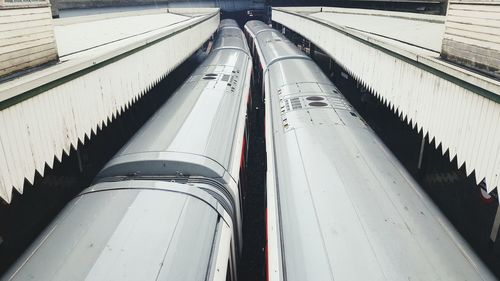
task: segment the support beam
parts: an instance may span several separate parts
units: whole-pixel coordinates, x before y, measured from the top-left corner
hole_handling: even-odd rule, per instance
[[[81,173],[83,173],[83,164],[80,150],[76,150],[77,155],[77,159],[79,171]]]
[[[309,53],[310,57],[314,59],[315,51],[316,51],[316,47],[313,43],[309,41]]]
[[[52,18],[59,18],[59,13],[58,0],[50,0],[51,10],[52,14]]]
[[[495,218],[493,224],[492,230],[490,235],[490,239],[497,244],[497,240],[499,235],[500,221],[500,204],[497,208],[497,210]]]
[[[421,143],[421,145],[419,155],[417,167],[418,170],[420,170],[422,169],[422,165],[423,161],[424,151],[426,140],[425,136],[423,136]]]

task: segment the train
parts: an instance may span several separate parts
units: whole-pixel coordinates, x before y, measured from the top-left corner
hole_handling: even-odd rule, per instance
[[[266,186],[266,278],[271,281],[286,280],[336,280],[497,280],[417,183],[365,122],[337,88],[314,62],[278,31],[259,21],[250,21],[243,27],[254,59],[254,74],[261,77],[265,104],[265,132],[267,163]]]
[[[1,280],[237,280],[237,262],[242,246],[242,205],[245,194],[244,183],[248,137],[247,112],[251,104],[250,85],[252,62],[245,36],[234,20],[222,20],[213,47],[205,60],[184,83],[97,175],[93,184],[72,200],[7,272]]]
[[[426,194],[370,128],[337,88],[313,61],[278,31],[259,21],[247,21],[243,32],[234,20],[222,20],[213,47],[206,59],[168,100],[103,168],[90,186],[73,199],[0,280],[237,280],[238,261],[242,251],[242,210],[247,190],[245,183],[249,136],[247,115],[252,107],[251,84],[260,81],[265,108],[264,124],[267,160],[266,185],[266,281],[321,280],[497,280]]]

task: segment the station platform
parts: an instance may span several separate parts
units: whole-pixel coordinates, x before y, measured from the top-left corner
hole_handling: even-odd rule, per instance
[[[469,176],[474,171],[477,184],[485,179],[488,193],[500,185],[500,81],[494,78],[447,61],[440,57],[441,48],[445,32],[446,16],[441,16],[371,10],[319,7],[293,7],[281,8],[277,7],[272,10],[272,20],[284,27],[297,33],[323,51],[336,63],[348,72],[349,76],[358,82],[409,124],[428,137],[429,142],[434,141],[436,148],[441,145],[443,156],[448,150],[450,161],[456,158],[459,169],[464,165]]]
[[[0,130],[5,133],[0,134],[0,144],[3,151],[0,156],[0,198],[10,203],[13,188],[22,193],[25,179],[32,183],[37,172],[43,175],[46,164],[51,168],[55,159],[60,161],[63,153],[69,154],[71,147],[76,148],[122,112],[197,50],[212,36],[219,24],[219,10],[215,8],[170,8],[63,18],[54,20],[54,32],[60,61],[15,74],[0,81]]]

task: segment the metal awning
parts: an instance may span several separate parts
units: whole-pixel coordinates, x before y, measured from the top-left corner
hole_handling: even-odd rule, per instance
[[[61,62],[55,65],[17,78],[0,85],[0,158],[0,198],[10,203],[13,187],[22,194],[24,178],[33,183],[36,170],[43,175],[45,163],[51,168],[56,157],[60,161],[64,151],[67,155],[72,147],[77,148],[79,142],[83,143],[95,133],[127,108],[198,49],[213,33],[219,25],[219,9],[162,9],[160,10],[107,14],[55,20],[55,31]]]

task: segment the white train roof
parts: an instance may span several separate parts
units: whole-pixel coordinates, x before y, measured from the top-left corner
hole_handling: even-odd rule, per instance
[[[241,107],[247,76],[250,63],[246,41],[241,32],[235,33],[236,29],[222,29],[211,55],[205,61],[188,79],[184,84],[168,101],[115,156],[98,175],[99,178],[128,174],[141,175],[192,175],[221,178],[235,175],[224,174],[229,171],[233,153],[241,153],[240,147],[238,151],[231,149],[237,133],[237,122],[243,109]]]
[[[170,280],[174,275],[176,280],[205,280],[219,253],[214,253],[214,242],[221,239],[221,229],[231,225],[222,219],[224,210],[215,199],[195,186],[168,182],[138,181],[102,183],[88,189],[68,204],[58,217],[32,245],[11,269],[4,276],[5,280],[51,280],[56,281],[79,280]]]
[[[266,80],[266,102],[270,103],[270,129],[271,135],[267,139],[272,145],[273,152],[267,152],[274,160],[271,164],[270,171],[276,170],[275,184],[267,187],[276,189],[277,210],[267,212],[277,214],[279,224],[268,226],[268,230],[277,227],[279,256],[283,280],[494,280],[493,276],[419,186],[365,123],[314,62],[299,57],[298,50],[294,52],[288,50],[290,43],[278,32],[259,32],[257,38],[268,66]],[[288,57],[270,64],[274,59]]]

